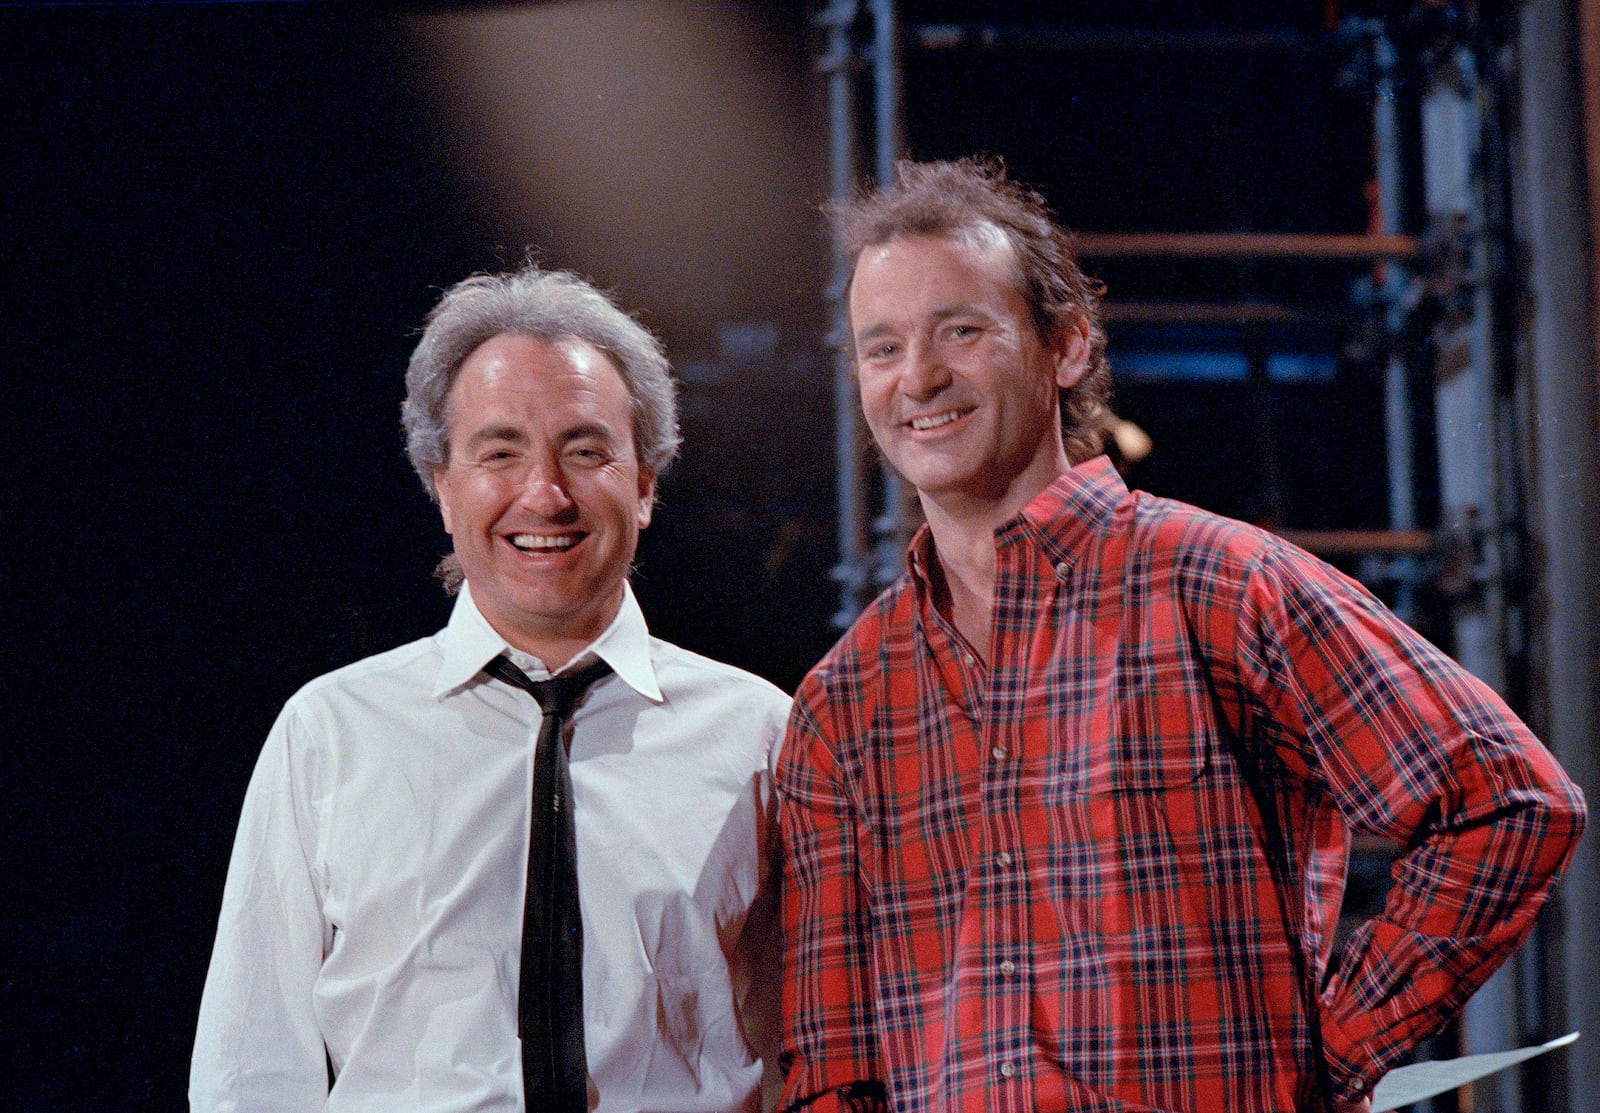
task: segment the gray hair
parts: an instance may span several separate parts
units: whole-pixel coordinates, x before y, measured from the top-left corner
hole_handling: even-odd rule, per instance
[[[401,415],[409,459],[432,499],[438,500],[433,471],[449,463],[449,393],[462,363],[483,343],[501,334],[521,335],[552,343],[579,339],[605,354],[616,366],[632,398],[634,443],[640,464],[660,476],[677,454],[681,440],[676,411],[676,384],[661,345],[652,334],[589,283],[567,272],[543,270],[531,262],[512,272],[473,275],[450,288],[428,316],[426,327],[409,363]]]

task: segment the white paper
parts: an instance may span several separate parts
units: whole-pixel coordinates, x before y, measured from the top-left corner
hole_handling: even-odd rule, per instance
[[[1383,1113],[1453,1090],[1506,1068],[1571,1043],[1579,1037],[1576,1031],[1541,1045],[1526,1047],[1512,1051],[1478,1054],[1453,1059],[1428,1061],[1394,1069],[1379,1081],[1372,1094],[1372,1113]]]

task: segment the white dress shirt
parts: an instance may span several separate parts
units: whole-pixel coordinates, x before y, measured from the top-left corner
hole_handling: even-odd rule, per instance
[[[507,648],[463,590],[444,631],[321,677],[290,698],[267,739],[245,799],[200,1016],[189,1084],[195,1111],[431,1113],[522,1109],[517,1001],[533,755],[542,714],[529,694],[481,675],[482,665]],[[613,624],[569,669],[600,656],[615,672],[594,685],[572,719],[571,760],[584,939],[582,976],[591,1108],[607,1111],[757,1110],[776,1031],[773,950],[776,820],[771,775],[790,700],[766,681],[651,637],[630,589]],[[511,659],[536,680],[549,674],[538,660],[514,651]]]

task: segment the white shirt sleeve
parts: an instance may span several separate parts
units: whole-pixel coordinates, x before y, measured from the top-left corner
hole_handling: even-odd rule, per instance
[[[740,1023],[749,1045],[764,1061],[762,1109],[773,1109],[781,1093],[782,1077],[778,1069],[781,949],[779,935],[779,886],[781,867],[778,806],[773,774],[787,719],[788,699],[773,707],[767,729],[767,764],[760,777],[760,820],[757,826],[760,883],[734,957],[733,978]]]
[[[269,735],[250,781],[228,872],[213,955],[201,1003],[190,1077],[189,1102],[194,1113],[296,1113],[324,1108],[328,1092],[326,1053],[314,1011],[313,991],[328,939],[313,867],[316,831],[309,811],[311,764],[305,744],[307,732],[290,705],[280,716]]]

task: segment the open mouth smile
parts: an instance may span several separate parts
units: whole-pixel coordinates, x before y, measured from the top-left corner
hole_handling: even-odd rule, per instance
[[[969,414],[972,409],[952,409],[933,414],[918,416],[906,423],[913,431],[926,431],[939,428],[949,424]]]
[[[584,534],[547,534],[519,533],[508,536],[509,542],[522,553],[557,553],[566,551],[577,545],[583,538]]]

